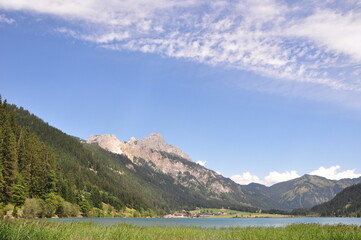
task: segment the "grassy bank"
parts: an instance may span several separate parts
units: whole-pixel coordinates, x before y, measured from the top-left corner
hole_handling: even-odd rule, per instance
[[[215,229],[206,229],[195,227],[139,227],[123,224],[107,227],[90,223],[56,223],[44,221],[8,220],[10,221],[0,221],[0,239],[5,240],[21,240],[25,239],[44,240],[71,240],[86,240],[129,239],[205,239],[238,239],[259,240],[269,239],[286,240],[315,239],[319,240],[342,239],[352,240],[361,239],[361,227],[340,225],[336,226],[323,226],[314,224],[310,225],[292,225],[282,228],[263,228],[259,227],[239,228]]]

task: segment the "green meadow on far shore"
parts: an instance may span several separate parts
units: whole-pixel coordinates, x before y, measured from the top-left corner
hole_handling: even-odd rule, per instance
[[[283,218],[302,217],[300,216],[290,215],[278,214],[274,214],[258,212],[247,212],[234,210],[226,209],[205,208],[200,208],[189,212],[195,214],[213,214],[208,216],[204,216],[204,217],[209,218]]]
[[[334,226],[330,225],[304,224],[290,225],[278,228],[274,227],[267,228],[263,227],[229,228],[211,229],[195,227],[141,227],[125,224],[121,224],[110,226],[105,226],[92,223],[79,222],[73,223],[56,223],[47,221],[25,220],[0,220],[0,239],[5,240],[21,240],[25,239],[48,240],[97,240],[120,239],[137,239],[141,240],[146,239],[185,239],[189,240],[194,239],[232,239],[263,240],[267,239],[274,240],[299,240],[303,239],[312,240],[339,240],[343,239],[352,240],[356,240],[361,239],[361,226],[339,225]]]

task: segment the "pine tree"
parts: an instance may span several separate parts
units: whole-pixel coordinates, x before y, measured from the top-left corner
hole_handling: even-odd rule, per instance
[[[15,184],[12,194],[12,203],[14,204],[14,208],[21,206],[24,204],[26,198],[25,191],[25,187],[22,185],[21,184],[17,184],[16,186]]]
[[[9,202],[11,200],[12,192],[16,180],[17,172],[17,152],[15,135],[11,128],[11,124],[10,123],[8,114],[6,114],[6,102],[4,107],[5,111],[3,119],[2,140],[2,155],[1,153],[2,161],[2,168],[3,166],[2,172],[4,184],[3,188],[4,198],[3,196],[5,202]]]
[[[4,182],[2,174],[2,170],[0,167],[0,190],[1,192],[4,188]],[[2,193],[0,193],[0,203],[4,201],[5,200],[4,198],[4,194]]]
[[[101,209],[102,208],[101,201],[101,196],[99,190],[95,189],[94,188],[91,192],[90,199],[92,202],[94,207]]]
[[[1,96],[0,94],[0,192],[1,190],[0,197],[0,202],[3,202],[5,197],[4,198],[3,189],[5,184],[4,183],[3,175],[4,165],[3,167],[4,159],[4,155],[3,157],[4,149],[4,129],[5,111],[3,107]]]
[[[3,186],[4,191],[5,199],[6,202],[11,200],[12,191],[15,183],[17,174],[16,173],[17,168],[16,165],[17,157],[16,148],[15,137],[13,133],[10,133],[7,140],[8,140],[8,144],[5,148],[4,155],[3,170],[4,188]]]
[[[48,173],[47,175],[46,188],[46,192],[49,193],[55,192],[56,188],[56,178],[55,171],[51,169],[51,170],[46,173]]]

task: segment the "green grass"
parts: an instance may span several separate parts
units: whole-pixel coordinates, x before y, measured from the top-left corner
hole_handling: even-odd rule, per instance
[[[253,213],[240,211],[235,210],[223,209],[206,208],[202,208],[200,209],[199,209],[191,211],[193,213],[201,213],[203,210],[203,212],[207,212],[215,214],[218,214],[218,212],[223,211],[230,215],[237,215],[235,214],[242,215],[248,215]]]
[[[313,224],[309,225],[302,224],[296,225],[291,225],[281,228],[266,228],[258,227],[236,228],[209,229],[194,227],[139,227],[126,224],[121,224],[108,227],[91,223],[78,222],[76,223],[57,223],[46,221],[16,220],[8,220],[6,221],[0,220],[0,240],[23,240],[27,239],[32,240],[91,240],[124,239],[172,239],[176,240],[183,239],[232,239],[263,240],[267,239],[288,240],[314,239],[321,240],[339,240],[343,239],[352,240],[361,239],[361,227],[341,225],[333,226],[325,226]]]
[[[197,213],[206,212],[215,214],[219,214],[217,213],[221,211],[228,213],[225,215],[221,215],[209,216],[206,218],[236,218],[234,217],[241,218],[277,218],[292,217],[296,217],[292,215],[268,214],[269,213],[255,213],[239,211],[226,209],[221,209],[205,208],[201,208],[203,209],[199,209],[191,211],[193,213]]]

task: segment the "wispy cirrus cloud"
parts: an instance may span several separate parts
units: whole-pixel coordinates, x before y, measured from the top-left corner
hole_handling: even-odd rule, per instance
[[[300,177],[300,175],[294,170],[288,171],[280,172],[274,171],[270,172],[267,176],[262,179],[255,175],[253,175],[249,172],[244,172],[244,173],[232,176],[231,178],[234,182],[245,185],[251,183],[258,183],[263,184],[267,186],[270,186],[277,183],[286,181]],[[327,168],[322,166],[316,170],[312,171],[307,174],[315,175],[327,178],[327,179],[338,180],[346,178],[356,178],[361,177],[361,174],[356,173],[356,169],[351,169],[342,171],[338,171],[342,168],[338,165],[334,166]]]
[[[273,0],[242,0],[237,1],[219,0],[212,1],[198,0],[189,0],[185,1],[169,0],[151,1],[147,0],[101,1],[41,0],[33,2],[22,0],[0,0],[0,9],[11,11],[25,11],[57,17],[69,22],[71,27],[55,27],[56,31],[81,40],[92,42],[106,48],[120,51],[125,50],[139,51],[147,53],[156,53],[167,57],[180,58],[202,63],[236,69],[251,71],[267,77],[288,82],[305,83],[345,92],[361,92],[361,48],[359,43],[361,39],[361,7],[357,1],[320,1],[292,2]]]
[[[15,20],[11,18],[6,17],[4,14],[0,14],[0,24],[3,23],[7,24],[11,24],[15,23]]]

